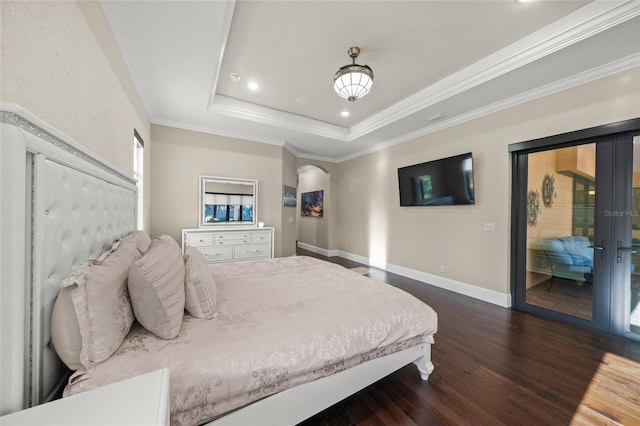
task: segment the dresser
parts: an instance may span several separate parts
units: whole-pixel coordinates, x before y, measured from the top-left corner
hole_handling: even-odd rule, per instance
[[[272,258],[274,251],[274,227],[250,228],[226,227],[222,229],[206,229],[202,228],[182,230],[182,245],[183,253],[188,245],[196,248],[203,253],[208,263],[225,262],[256,259]]]

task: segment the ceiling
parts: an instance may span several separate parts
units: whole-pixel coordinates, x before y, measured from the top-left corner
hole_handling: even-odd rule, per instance
[[[339,162],[565,89],[640,65],[640,2],[636,1],[359,1],[101,1],[102,8],[152,123],[284,146],[299,157]],[[356,62],[373,68],[374,81],[371,93],[353,103],[338,97],[333,90],[333,76],[338,68],[351,62],[346,50],[353,45],[362,49]],[[249,81],[258,82],[261,88],[253,92],[246,87]],[[240,75],[239,81],[232,81],[230,74]]]

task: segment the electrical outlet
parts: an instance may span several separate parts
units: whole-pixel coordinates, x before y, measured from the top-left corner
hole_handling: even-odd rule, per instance
[[[484,231],[487,232],[491,232],[495,231],[495,227],[493,223],[484,223]]]
[[[440,272],[445,272],[445,265],[440,265]]]

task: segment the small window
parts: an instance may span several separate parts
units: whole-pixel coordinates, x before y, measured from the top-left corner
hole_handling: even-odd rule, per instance
[[[134,180],[136,181],[137,191],[137,229],[143,229],[144,220],[143,207],[144,203],[143,190],[143,179],[144,173],[143,169],[144,163],[144,142],[138,133],[134,128]]]

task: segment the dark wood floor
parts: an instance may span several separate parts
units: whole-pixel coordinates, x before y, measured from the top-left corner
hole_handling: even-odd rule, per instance
[[[415,367],[410,365],[403,368],[302,423],[303,426],[328,425],[510,425],[640,425],[640,345],[559,323],[529,314],[503,308],[382,271],[370,268],[369,277],[401,288],[426,302],[439,314],[439,328],[431,354],[435,369],[427,382],[422,382]],[[322,258],[350,268],[364,266],[341,258],[328,258],[301,250],[297,253]]]

